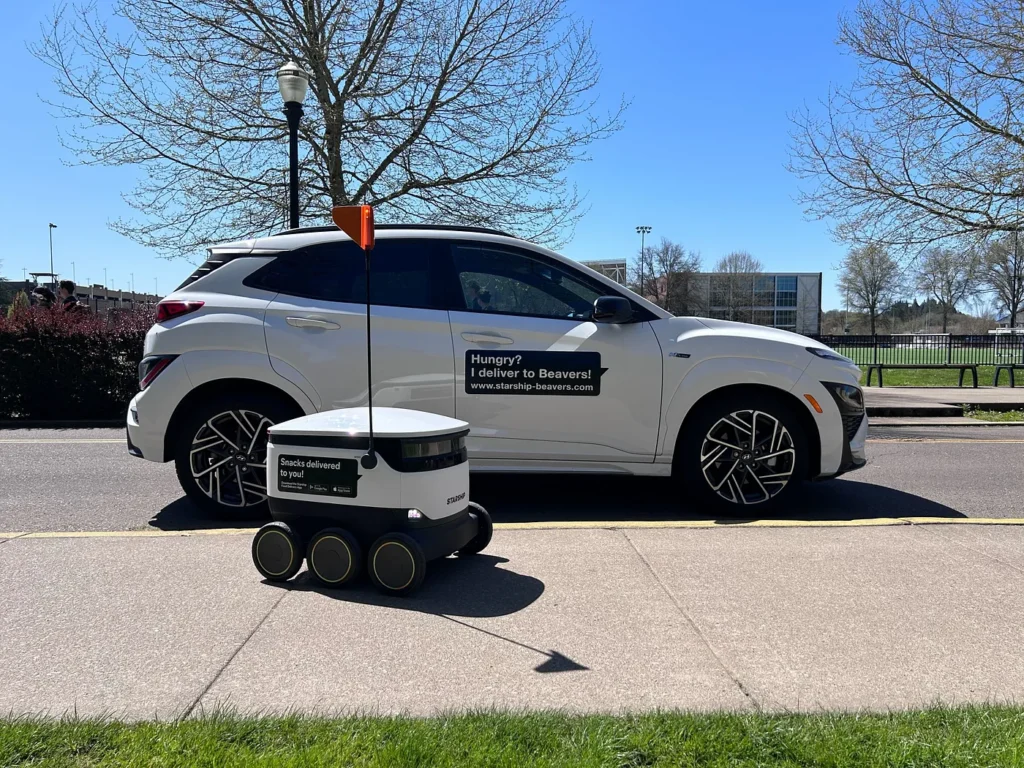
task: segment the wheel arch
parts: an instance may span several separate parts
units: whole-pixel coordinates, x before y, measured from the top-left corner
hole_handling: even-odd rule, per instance
[[[172,415],[164,435],[164,462],[173,460],[182,425],[185,421],[186,414],[206,400],[224,395],[242,393],[273,397],[293,406],[299,415],[307,412],[297,400],[284,390],[267,383],[253,379],[224,378],[212,380],[195,387],[179,402]]]
[[[695,415],[705,408],[721,400],[753,394],[771,397],[792,410],[807,437],[809,450],[806,479],[812,479],[820,475],[821,453],[821,440],[818,428],[808,408],[799,397],[786,390],[769,385],[744,383],[728,385],[709,391],[697,400],[687,412],[675,436],[673,454],[673,475],[679,475],[678,463],[681,457],[680,442],[687,429],[688,423],[692,424]]]

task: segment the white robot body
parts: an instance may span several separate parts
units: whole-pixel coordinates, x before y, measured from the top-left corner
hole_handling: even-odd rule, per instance
[[[270,580],[285,581],[296,573],[304,558],[316,581],[325,586],[340,586],[353,580],[364,568],[374,583],[387,594],[408,594],[421,584],[427,561],[454,554],[471,555],[483,550],[491,539],[492,524],[486,510],[469,500],[469,469],[465,440],[470,428],[466,422],[431,413],[389,407],[373,408],[372,461],[367,461],[371,448],[370,409],[363,406],[308,415],[270,427],[267,458],[268,500],[273,522],[262,527],[253,542],[253,559],[258,569]]]
[[[359,461],[368,451],[369,424],[368,407],[334,410],[308,415],[271,427],[268,449],[268,491],[272,512],[289,507],[280,500],[364,508],[363,514],[372,514],[374,510],[416,510],[429,520],[440,520],[465,511],[469,501],[469,466],[466,458],[465,437],[469,431],[468,423],[440,415],[405,409],[385,407],[374,407],[374,446],[378,461],[373,470],[362,469]]]

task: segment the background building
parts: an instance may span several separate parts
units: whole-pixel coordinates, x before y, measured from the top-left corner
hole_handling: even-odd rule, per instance
[[[765,325],[808,335],[820,334],[821,316],[822,273],[690,273],[686,278],[685,314]],[[580,262],[623,285],[627,284],[627,261],[618,259]],[[657,286],[659,296],[647,296],[656,303],[663,304],[659,298],[667,293],[659,282]]]
[[[81,304],[87,304],[92,311],[105,314],[108,310],[154,307],[161,297],[154,294],[108,289],[101,285],[95,284],[91,286],[76,286],[75,295]],[[19,291],[23,291],[28,295],[38,285],[55,288],[56,284],[49,280],[37,282],[33,280],[0,280],[0,311],[4,311]]]

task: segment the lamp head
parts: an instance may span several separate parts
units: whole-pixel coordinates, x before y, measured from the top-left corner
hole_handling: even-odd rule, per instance
[[[294,61],[290,61],[282,66],[277,73],[279,88],[282,97],[285,103],[295,102],[301,104],[304,100],[307,92],[309,78],[307,73]]]

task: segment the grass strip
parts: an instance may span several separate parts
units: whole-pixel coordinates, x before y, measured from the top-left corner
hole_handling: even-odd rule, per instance
[[[654,713],[632,716],[484,712],[421,719],[393,717],[349,717],[334,719],[300,716],[258,718],[218,715],[177,723],[26,719],[0,720],[0,766],[344,766],[584,766],[626,768],[645,766],[886,766],[968,768],[979,766],[1024,766],[1024,708],[971,706],[879,714],[836,714],[790,715]]]
[[[976,419],[985,421],[1010,422],[1024,421],[1024,411],[1020,410],[994,411],[996,410],[977,410],[965,409],[965,415],[969,416]]]

